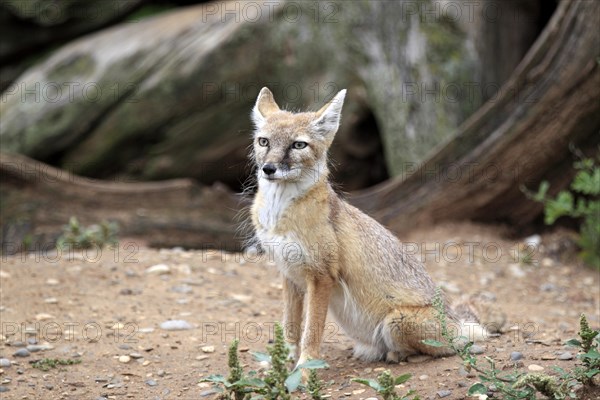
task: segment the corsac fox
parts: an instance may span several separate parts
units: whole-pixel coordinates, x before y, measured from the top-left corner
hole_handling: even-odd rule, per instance
[[[328,309],[355,343],[353,355],[364,360],[386,360],[393,362],[418,353],[440,356],[453,353],[448,347],[435,347],[422,343],[424,339],[440,339],[440,329],[432,303],[435,296],[435,286],[422,264],[404,252],[400,241],[389,231],[373,219],[343,200],[332,188],[328,180],[327,152],[338,129],[346,91],[342,90],[317,112],[292,113],[279,108],[267,87],[261,90],[252,112],[255,127],[252,156],[257,168],[258,189],[251,210],[252,221],[259,246],[272,255],[283,277],[284,315],[283,322],[287,340],[299,347],[298,364],[318,358]],[[446,306],[448,322],[459,328],[457,334],[474,341],[483,338],[487,332],[470,310],[462,310],[467,318],[460,318],[458,311]]]

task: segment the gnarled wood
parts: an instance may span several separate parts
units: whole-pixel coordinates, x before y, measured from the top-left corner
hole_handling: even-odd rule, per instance
[[[409,171],[403,176],[351,196],[352,202],[396,230],[401,230],[419,223],[453,219],[469,219],[481,221],[501,221],[520,226],[531,222],[540,215],[542,206],[526,199],[520,189],[522,185],[535,189],[542,179],[550,180],[554,191],[566,185],[572,175],[573,153],[569,150],[570,144],[583,150],[596,151],[600,138],[600,76],[597,59],[600,40],[597,30],[600,3],[592,1],[562,1],[552,19],[496,98],[491,100],[460,126],[456,135],[437,149],[425,162]]]

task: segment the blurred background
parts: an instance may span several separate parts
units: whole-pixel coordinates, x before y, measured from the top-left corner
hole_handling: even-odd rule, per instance
[[[598,157],[600,118],[598,58],[600,53],[598,4],[594,1],[514,0],[309,1],[77,0],[0,0],[0,36],[2,188],[2,251],[12,252],[56,241],[62,226],[73,216],[86,223],[116,221],[123,235],[140,237],[155,246],[214,247],[239,250],[244,235],[237,231],[249,196],[238,195],[253,182],[248,156],[252,128],[248,114],[261,87],[269,86],[281,106],[291,110],[316,109],[341,89],[348,88],[341,126],[331,150],[333,183],[354,203],[395,230],[450,219],[507,224],[515,234],[529,234],[543,223],[545,201],[568,187],[577,172],[573,165],[578,159]],[[548,192],[532,200],[542,182],[548,182]],[[578,227],[577,220],[562,219],[564,224]]]

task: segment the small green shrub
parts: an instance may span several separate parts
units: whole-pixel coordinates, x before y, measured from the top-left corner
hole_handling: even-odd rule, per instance
[[[40,360],[32,362],[32,367],[44,371],[48,371],[59,366],[63,366],[79,364],[81,363],[81,359],[63,359],[49,358],[45,358]]]
[[[256,360],[269,362],[270,367],[263,375],[251,370],[246,376],[239,362],[237,347],[239,342],[235,339],[230,346],[228,364],[230,372],[227,378],[217,374],[208,376],[201,382],[212,382],[217,390],[221,393],[220,398],[230,400],[240,400],[257,399],[273,400],[277,399],[286,400],[294,399],[290,394],[301,388],[302,370],[307,369],[311,370],[308,382],[307,390],[312,399],[317,400],[321,399],[322,382],[318,378],[314,370],[329,367],[323,360],[311,360],[298,366],[290,371],[287,366],[288,362],[289,349],[285,342],[283,330],[280,324],[275,324],[274,345],[267,347],[268,353],[253,353]]]
[[[411,395],[412,396],[416,394],[415,390],[410,390],[403,396],[398,395],[396,392],[395,386],[406,382],[411,378],[411,374],[405,374],[393,377],[390,371],[386,370],[379,374],[376,380],[372,379],[355,378],[351,380],[353,381],[368,386],[375,390],[384,400],[409,400]],[[420,396],[414,396],[412,400],[418,400]]]
[[[479,374],[480,382],[474,384],[468,389],[467,395],[485,394],[489,392],[491,385],[495,387],[500,399],[512,400],[523,399],[536,400],[536,393],[542,394],[552,399],[578,398],[575,389],[578,385],[587,385],[591,384],[593,377],[600,372],[600,355],[598,351],[600,343],[600,332],[590,328],[584,315],[580,317],[580,340],[572,339],[566,342],[567,345],[578,347],[580,351],[577,357],[582,363],[569,372],[558,367],[554,368],[559,375],[555,376],[533,373],[521,373],[515,368],[513,372],[506,373],[496,367],[495,361],[489,357],[485,357],[487,367],[481,366],[477,357],[468,351],[473,343],[460,344],[461,338],[454,337],[447,328],[447,319],[440,289],[438,287],[433,305],[437,312],[437,318],[440,324],[443,342],[432,340],[423,340],[425,344],[436,346],[448,346],[455,350],[467,371],[476,370]]]
[[[568,190],[562,190],[553,198],[548,197],[547,193],[550,186],[547,181],[543,181],[538,189],[537,193],[531,193],[527,189],[521,188],[530,199],[544,203],[544,220],[547,225],[553,225],[558,218],[565,216],[582,219],[578,244],[581,249],[580,256],[585,263],[600,269],[600,197],[600,156],[596,159],[579,157],[581,158],[573,164],[577,172]]]
[[[64,249],[68,248],[77,249],[86,249],[94,247],[102,248],[106,245],[116,245],[118,242],[117,236],[118,230],[118,226],[115,222],[103,221],[99,224],[94,224],[87,227],[82,227],[76,217],[72,216],[68,224],[63,227],[63,232],[57,241],[57,247]]]

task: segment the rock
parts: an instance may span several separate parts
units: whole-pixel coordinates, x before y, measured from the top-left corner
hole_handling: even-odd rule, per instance
[[[158,264],[147,268],[145,271],[146,274],[152,274],[159,275],[168,274],[171,272],[169,266],[165,264]]]
[[[7,279],[11,277],[11,276],[8,272],[1,270],[0,271],[0,278],[5,279]]]
[[[42,321],[56,318],[50,314],[44,313],[40,313],[36,315],[35,318],[38,321]]]
[[[157,372],[157,376],[162,377],[164,377],[166,374],[167,373],[163,370],[158,370]]]
[[[44,351],[53,349],[54,347],[50,345],[29,345],[25,348],[29,351],[33,353],[34,352]]]
[[[129,356],[134,359],[138,359],[143,358],[143,355],[139,353],[135,352],[131,353],[130,352]]]
[[[537,248],[541,243],[541,236],[537,234],[536,234],[528,237],[523,240],[523,243],[527,244],[535,248]]]
[[[0,385],[0,393],[8,392],[10,389],[7,387],[3,385]]]
[[[532,372],[540,372],[544,370],[544,367],[541,366],[536,364],[532,364],[528,366],[528,370]]]
[[[57,304],[58,302],[57,298],[54,297],[44,298],[44,303],[49,304]]]
[[[129,363],[131,359],[131,357],[127,355],[121,355],[120,357],[119,355],[118,361],[121,363]]]
[[[215,352],[215,347],[213,346],[205,346],[200,349],[205,353],[211,353]]]
[[[475,355],[482,354],[485,352],[485,349],[481,346],[475,344],[471,346],[469,350],[470,353]]]
[[[552,354],[543,354],[541,357],[542,360],[555,360],[557,358],[556,355]]]
[[[56,279],[50,278],[46,280],[46,284],[49,286],[56,286],[60,284],[60,281]]]
[[[438,397],[441,398],[447,397],[451,395],[452,393],[452,391],[450,390],[441,390],[437,392]]]
[[[170,290],[172,291],[172,292],[184,294],[188,294],[193,292],[193,290],[191,286],[184,284],[182,285],[173,286]]]
[[[572,360],[573,358],[573,354],[570,352],[564,352],[558,356],[558,359],[561,360]]]
[[[540,290],[546,292],[548,292],[555,291],[557,286],[551,283],[545,283],[540,286]]]
[[[422,381],[426,380],[430,377],[427,375],[420,375],[418,379]]]
[[[26,357],[30,356],[30,352],[25,348],[19,348],[14,354],[13,352],[13,356],[18,357]]]
[[[407,361],[410,363],[421,363],[432,359],[431,355],[419,354],[418,355],[414,355],[408,356]]]
[[[517,264],[510,264],[509,266],[509,270],[512,276],[516,278],[522,278],[526,276],[526,272]]]
[[[160,324],[160,328],[164,330],[172,331],[179,330],[188,330],[193,329],[193,326],[186,321],[184,320],[169,320]]]
[[[5,358],[0,358],[0,368],[7,368],[11,367],[11,361]]]
[[[157,382],[156,381],[152,379],[149,379],[144,382],[149,386],[157,386]]]
[[[517,351],[510,353],[510,360],[513,361],[517,361],[522,359],[523,358],[523,354],[520,352],[515,352]]]

